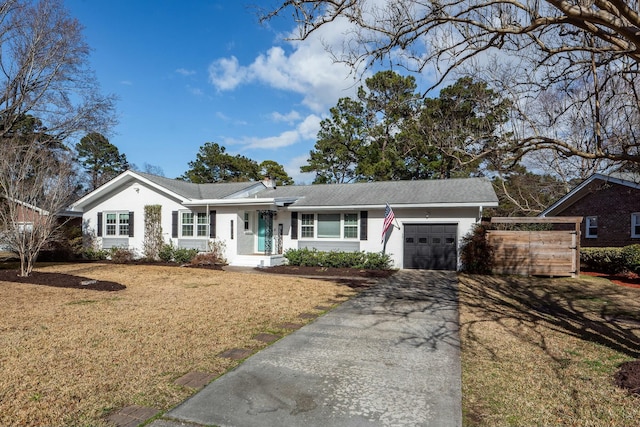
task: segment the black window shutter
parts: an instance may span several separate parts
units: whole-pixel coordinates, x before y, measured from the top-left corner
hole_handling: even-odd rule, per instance
[[[102,212],[98,212],[97,215],[97,233],[96,233],[98,237],[102,237],[103,219],[103,214]]]
[[[178,211],[172,211],[172,238],[177,238],[178,236]]]
[[[360,240],[367,240],[368,236],[368,211],[361,211],[360,214]]]
[[[134,237],[134,212],[129,212],[129,237]]]
[[[210,238],[216,238],[216,210],[211,210],[210,213]]]
[[[294,240],[298,239],[298,212],[291,212],[291,239]]]

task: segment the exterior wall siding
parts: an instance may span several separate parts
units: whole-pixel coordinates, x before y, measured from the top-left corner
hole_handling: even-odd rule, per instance
[[[404,236],[404,224],[457,224],[458,228],[457,240],[459,249],[462,238],[471,230],[473,225],[479,220],[479,211],[478,207],[462,208],[431,208],[411,209],[396,208],[392,206],[397,221],[393,222],[401,228],[394,228],[390,234],[385,248],[382,243],[382,231],[384,216],[384,209],[372,209],[368,211],[368,232],[367,240],[350,240],[335,241],[319,239],[307,239],[299,238],[292,241],[290,233],[290,222],[285,229],[286,234],[284,239],[285,249],[297,249],[301,247],[316,247],[320,250],[341,250],[342,242],[352,242],[359,245],[359,250],[367,252],[384,252],[390,255],[394,268],[403,268]],[[302,215],[298,214],[299,220]]]
[[[596,180],[588,186],[588,194],[559,213],[558,216],[584,216],[581,226],[581,247],[618,247],[640,243],[640,238],[631,238],[631,214],[640,212],[640,190],[614,183]],[[598,216],[597,238],[586,238],[586,219],[590,216]]]
[[[168,243],[171,239],[171,211],[180,210],[182,206],[178,201],[166,197],[141,183],[133,183],[95,203],[83,212],[83,231],[95,238],[99,248],[108,247],[107,237],[98,237],[97,218],[99,212],[120,211],[134,212],[134,236],[128,239],[128,247],[136,252],[136,256],[143,256],[142,252],[144,237],[144,206],[149,205],[162,205],[161,224],[164,240]]]
[[[127,238],[128,248],[134,251],[137,256],[143,256],[144,228],[144,206],[149,205],[161,205],[161,223],[163,238],[166,243],[172,243],[177,247],[193,247],[207,249],[210,239],[180,239],[171,237],[172,225],[172,211],[189,210],[178,201],[163,195],[141,183],[134,183],[128,186],[93,205],[83,213],[83,229],[85,233],[94,237],[99,248],[107,249],[115,245],[111,245],[115,240],[105,237],[97,237],[97,217],[99,212],[120,211],[129,211],[134,212],[134,237]],[[217,210],[217,222],[216,227],[218,240],[225,240],[225,255],[235,254],[235,240],[229,240],[230,233],[228,226],[230,220],[237,217],[236,209],[224,208]],[[118,247],[127,246],[124,240],[116,242]],[[192,209],[204,211],[205,207],[201,209]]]
[[[331,251],[352,252],[356,252],[360,251],[360,241],[331,240],[303,240],[298,242],[298,248],[301,249],[307,248],[308,249],[316,249],[319,251]]]

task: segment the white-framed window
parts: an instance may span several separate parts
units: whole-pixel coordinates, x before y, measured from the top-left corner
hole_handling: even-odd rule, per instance
[[[243,230],[248,233],[252,231],[252,224],[251,226],[252,218],[251,213],[250,211],[246,211],[244,212],[243,221]]]
[[[307,214],[303,213],[301,216],[301,238],[314,238],[314,214]]]
[[[104,235],[112,237],[121,236],[129,237],[129,212],[104,212],[105,221],[104,230]]]
[[[358,239],[358,214],[354,213],[327,213],[309,214],[303,213],[301,216],[301,238],[336,239],[344,238],[347,239]]]
[[[31,222],[18,222],[17,225],[18,231],[21,233],[29,233],[33,231],[33,225],[35,225]]]
[[[631,237],[634,238],[640,238],[640,212],[636,212],[638,213],[632,213],[631,216]]]
[[[197,213],[197,236],[200,237],[208,237],[209,233],[208,232],[209,223],[207,214],[203,212],[201,213]]]
[[[351,238],[358,239],[358,215],[354,213],[344,213],[344,220],[343,235],[345,239]]]
[[[340,238],[340,226],[341,214],[317,214],[317,238]]]
[[[587,218],[586,216],[585,229],[585,237],[588,238],[597,238],[598,236],[598,217],[596,216],[588,216]]]
[[[199,212],[183,211],[180,215],[180,228],[182,237],[208,237],[208,230],[209,226],[208,217],[206,212]]]

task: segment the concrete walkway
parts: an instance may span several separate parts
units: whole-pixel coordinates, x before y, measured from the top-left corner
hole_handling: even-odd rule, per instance
[[[457,280],[454,272],[401,271],[295,332],[249,358],[239,366],[213,382],[189,399],[149,425],[153,427],[172,427],[189,425],[244,426],[439,426],[461,426],[461,374],[459,348],[457,300]]]

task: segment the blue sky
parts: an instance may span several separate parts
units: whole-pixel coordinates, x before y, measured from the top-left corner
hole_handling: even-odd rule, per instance
[[[168,178],[178,177],[188,169],[188,162],[194,160],[199,149],[205,142],[216,142],[226,147],[230,154],[241,154],[258,161],[270,159],[281,163],[297,183],[310,183],[314,176],[300,174],[299,167],[304,164],[314,144],[320,121],[341,96],[353,96],[359,84],[345,65],[333,64],[322,43],[336,44],[340,42],[342,30],[339,23],[320,32],[310,40],[299,43],[286,42],[285,37],[295,29],[293,21],[279,18],[265,26],[259,24],[256,11],[247,5],[254,4],[240,0],[195,1],[149,0],[64,0],[69,12],[83,24],[85,40],[92,48],[91,63],[104,92],[118,96],[117,109],[119,124],[108,138],[133,163],[142,168],[145,163],[160,167]]]

